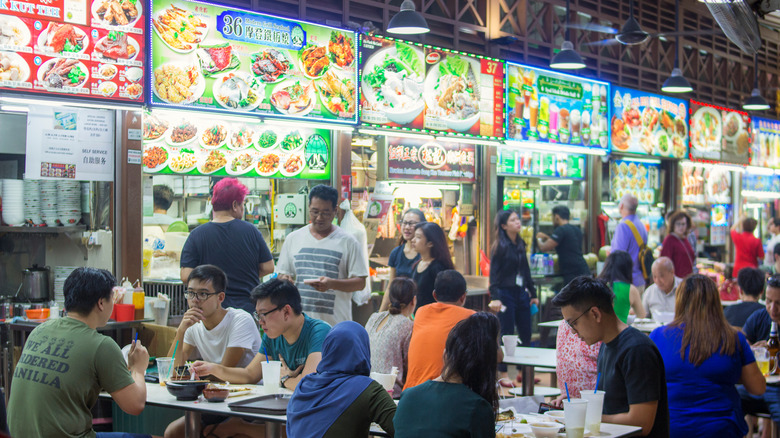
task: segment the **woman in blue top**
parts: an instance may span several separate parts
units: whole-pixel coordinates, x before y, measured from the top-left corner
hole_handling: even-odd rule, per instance
[[[742,383],[750,394],[759,395],[764,393],[766,384],[744,335],[729,325],[723,313],[716,284],[706,276],[695,274],[685,279],[676,291],[675,318],[669,325],[658,328],[651,333],[650,337],[656,344],[663,358],[668,389],[671,437],[743,437],[748,431],[741,409],[740,399],[735,384]]]
[[[400,226],[401,235],[399,239],[398,246],[391,251],[389,258],[388,265],[390,268],[390,277],[388,283],[388,290],[386,290],[379,311],[384,311],[388,310],[390,305],[389,296],[389,286],[396,277],[403,277],[412,278],[415,263],[420,259],[420,255],[414,248],[411,241],[414,236],[415,229],[417,224],[426,221],[424,213],[420,210],[412,207],[404,212]]]

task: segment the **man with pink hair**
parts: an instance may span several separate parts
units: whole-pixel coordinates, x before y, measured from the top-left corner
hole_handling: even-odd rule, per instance
[[[225,178],[214,184],[212,199],[213,213],[211,221],[194,229],[186,241],[182,251],[180,263],[182,281],[186,284],[191,272],[195,267],[206,264],[218,266],[226,273],[228,280],[225,290],[226,294],[223,307],[232,307],[245,310],[251,314],[255,309],[249,293],[259,285],[262,277],[274,271],[273,257],[259,230],[249,223],[244,221],[244,201],[249,189],[235,178]]]

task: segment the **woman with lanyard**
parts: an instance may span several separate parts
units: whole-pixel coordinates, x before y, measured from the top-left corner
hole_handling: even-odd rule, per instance
[[[415,264],[420,259],[420,255],[413,247],[412,242],[417,223],[427,222],[424,214],[420,209],[412,208],[405,211],[403,215],[400,224],[401,237],[399,239],[398,246],[391,251],[389,258],[388,265],[390,268],[390,277],[388,283],[388,289],[385,293],[382,300],[379,311],[381,312],[389,310],[390,303],[389,296],[389,286],[396,277],[403,277],[412,278]]]
[[[678,210],[669,215],[668,219],[669,227],[671,231],[663,241],[662,246],[661,256],[670,258],[674,266],[674,275],[680,278],[684,278],[694,272],[695,264],[695,252],[687,238],[689,232],[692,227],[692,221],[689,215],[682,210]]]

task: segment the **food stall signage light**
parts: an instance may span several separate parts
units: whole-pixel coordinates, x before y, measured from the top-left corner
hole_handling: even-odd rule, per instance
[[[640,162],[654,164],[659,165],[661,164],[661,160],[657,159],[653,159],[639,158],[629,157],[631,158],[625,158],[633,162]]]
[[[452,137],[436,136],[435,139],[441,142],[450,142],[472,144],[476,144],[488,146],[501,146],[501,143],[497,141],[484,140],[473,138],[466,139],[464,138]]]
[[[54,99],[48,96],[46,100],[39,100],[23,98],[7,97],[0,97],[0,103],[24,105],[60,106],[64,106],[84,108],[107,109],[117,110],[138,111],[142,110],[142,107],[138,106],[122,105],[116,105],[109,102],[104,102],[99,104],[91,103],[87,103],[80,101],[70,101]]]
[[[430,183],[422,183],[415,181],[395,181],[388,183],[392,189],[397,189],[403,187],[418,189],[424,187],[431,187],[435,188],[439,190],[451,190],[455,191],[460,190],[460,185],[454,184]]]
[[[745,172],[745,167],[737,165],[726,164],[720,163],[692,161],[687,161],[682,163],[683,166],[688,167],[697,166],[705,168],[726,170],[738,172]]]
[[[5,112],[20,112],[25,113],[29,112],[29,111],[28,107],[24,106],[14,105],[10,105],[2,104],[4,105],[0,105],[0,110],[4,111]]]
[[[359,129],[358,132],[362,134],[380,136],[392,136],[409,138],[418,139],[431,140],[435,140],[435,137],[431,135],[399,131],[401,132],[391,131],[387,131],[364,129]]]
[[[606,149],[571,146],[556,144],[547,144],[531,142],[507,140],[505,143],[507,146],[511,146],[527,150],[536,150],[550,153],[554,152],[584,154],[587,155],[604,156],[608,154]]]
[[[747,173],[751,174],[764,175],[774,175],[776,170],[772,169],[763,167],[753,166],[747,166],[745,169]]]
[[[538,183],[542,186],[552,186],[567,185],[571,185],[573,184],[573,180],[568,179],[565,179],[561,180],[543,180]]]
[[[770,192],[752,191],[746,190],[742,190],[741,193],[742,197],[746,197],[762,199],[780,199],[780,193]]]

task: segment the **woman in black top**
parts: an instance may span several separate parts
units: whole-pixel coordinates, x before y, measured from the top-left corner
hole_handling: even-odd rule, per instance
[[[415,263],[421,258],[412,245],[411,241],[414,235],[416,224],[427,221],[424,214],[420,209],[413,208],[407,210],[403,215],[400,224],[401,237],[399,239],[398,246],[392,250],[390,254],[388,264],[390,268],[390,277],[388,283],[388,289],[386,290],[379,310],[382,311],[388,310],[390,305],[389,294],[389,286],[396,277],[403,277],[412,278]]]
[[[433,293],[435,279],[439,272],[449,269],[454,269],[446,238],[444,233],[440,226],[432,222],[424,222],[416,225],[412,244],[414,248],[420,255],[420,259],[414,266],[412,278],[417,285],[417,308],[434,302]]]
[[[493,300],[490,304],[491,309],[498,312],[502,336],[514,334],[515,326],[523,346],[530,346],[531,338],[531,319],[530,306],[539,302],[536,294],[526,253],[526,246],[524,240],[519,236],[522,226],[521,220],[515,211],[505,210],[498,213],[495,220],[496,230],[496,237],[492,250],[490,270],[490,290]],[[505,378],[506,364],[499,364],[499,369]],[[502,305],[506,307],[506,311],[500,311]]]

